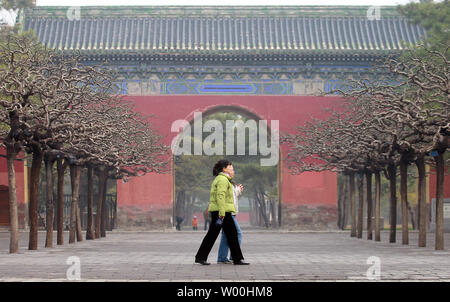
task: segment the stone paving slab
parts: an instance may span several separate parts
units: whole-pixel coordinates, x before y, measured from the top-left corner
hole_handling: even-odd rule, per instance
[[[427,248],[417,248],[417,232],[410,233],[410,246],[401,245],[401,233],[396,244],[387,243],[388,233],[383,231],[381,242],[351,238],[348,232],[312,232],[258,231],[244,230],[242,248],[245,260],[252,263],[248,266],[216,264],[219,241],[217,241],[209,257],[210,266],[202,266],[194,263],[194,256],[205,234],[205,231],[160,232],[126,232],[117,230],[108,233],[106,238],[56,246],[56,238],[54,248],[44,248],[45,232],[39,232],[39,248],[36,252],[27,250],[28,233],[21,231],[19,244],[21,251],[17,254],[8,254],[9,232],[0,232],[0,281],[67,281],[67,270],[73,266],[67,263],[67,259],[72,256],[79,257],[81,281],[251,281],[259,282],[266,281],[370,281],[367,276],[368,269],[375,267],[373,262],[367,262],[370,256],[379,257],[380,274],[375,281],[450,281],[450,250],[434,251],[434,234],[428,233]],[[446,234],[446,243],[450,245],[450,234]],[[64,235],[67,243],[68,234]]]

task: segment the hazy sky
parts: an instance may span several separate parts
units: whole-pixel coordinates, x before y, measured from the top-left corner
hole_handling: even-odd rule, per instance
[[[202,6],[213,5],[367,5],[374,6],[393,5],[404,4],[413,1],[409,0],[312,0],[308,1],[302,0],[248,0],[245,1],[239,0],[171,0],[126,0],[128,1],[120,0],[37,0],[37,6],[67,6],[106,5],[110,6],[117,5],[198,5]]]

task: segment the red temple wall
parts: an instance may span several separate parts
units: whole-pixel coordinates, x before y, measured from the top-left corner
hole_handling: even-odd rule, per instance
[[[171,132],[171,126],[174,121],[180,119],[191,121],[195,112],[206,112],[219,106],[241,108],[267,121],[270,127],[270,120],[279,120],[280,133],[293,133],[297,126],[309,120],[311,115],[322,119],[326,114],[322,109],[336,105],[341,101],[338,97],[291,96],[218,96],[214,95],[188,96],[172,96],[128,96],[127,99],[134,102],[137,110],[145,114],[152,114],[151,123],[165,138],[164,143],[170,145],[173,138],[179,133]],[[301,216],[306,215],[304,222],[308,224],[315,223],[310,221],[312,216],[318,219],[317,223],[335,225],[337,208],[337,178],[335,173],[327,172],[316,173],[310,172],[299,175],[292,175],[283,161],[281,185],[283,210],[287,216],[283,218],[286,223],[291,220],[301,222]],[[135,178],[126,183],[118,181],[118,204],[121,212],[123,224],[130,226],[139,226],[149,223],[162,225],[172,217],[173,193],[172,185],[173,181],[172,174],[151,174]],[[281,146],[281,157],[285,155],[287,147]],[[327,217],[323,217],[317,212],[325,212]],[[137,220],[142,221],[136,224]]]
[[[436,197],[436,187],[437,183],[436,172],[432,167],[429,182],[429,191],[430,203],[434,197],[435,199]],[[446,176],[445,178],[444,176],[444,198],[450,198],[450,177]],[[447,172],[448,172],[450,167],[447,167]]]
[[[281,133],[291,133],[295,131],[295,127],[310,119],[310,116],[321,117],[326,116],[322,109],[340,103],[338,97],[288,96],[203,96],[128,96],[136,105],[136,109],[146,114],[154,114],[150,120],[155,128],[165,137],[164,142],[169,145],[177,133],[171,133],[172,122],[178,119],[191,120],[195,111],[204,112],[219,106],[230,106],[243,109],[263,119],[270,120],[279,120],[280,129]],[[335,173],[327,172],[316,173],[306,172],[299,175],[291,175],[284,161],[282,163],[282,175],[281,182],[283,215],[282,220],[284,226],[291,227],[310,228],[335,226],[337,209],[337,178]],[[171,173],[163,174],[153,174],[132,178],[126,184],[118,180],[119,227],[140,227],[159,226],[166,227],[171,226],[171,220],[173,209],[173,177]],[[24,166],[22,161],[15,162],[20,221],[22,228],[25,223],[25,197]],[[8,183],[6,161],[5,157],[0,157],[0,186],[7,187]],[[432,172],[430,176],[429,191],[430,200],[435,197],[436,176]],[[444,193],[445,199],[450,197],[450,178],[445,176]],[[3,216],[8,213],[8,204],[5,199],[0,206],[0,210]],[[280,156],[285,157],[287,147],[282,144]],[[5,150],[0,148],[0,154],[5,155]]]
[[[0,196],[0,222],[1,220],[0,226],[5,226],[9,225],[9,203],[7,190],[8,184],[8,176],[6,158],[2,155],[6,155],[6,151],[4,148],[0,148],[0,153],[2,157],[0,157],[0,186],[5,189]],[[19,227],[23,228],[25,225],[25,194],[24,171],[24,166],[23,161],[15,161],[16,183],[16,188],[18,205],[19,221]]]

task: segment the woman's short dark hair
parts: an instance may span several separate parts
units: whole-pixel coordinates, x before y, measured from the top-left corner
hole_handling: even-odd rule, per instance
[[[219,160],[214,166],[213,171],[213,176],[215,176],[219,175],[219,173],[223,171],[223,168],[225,168],[229,166],[230,165],[232,165],[231,161],[225,159],[221,159],[223,160]]]

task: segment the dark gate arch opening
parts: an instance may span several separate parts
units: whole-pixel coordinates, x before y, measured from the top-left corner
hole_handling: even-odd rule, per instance
[[[206,217],[204,213],[209,203],[209,192],[211,183],[213,179],[212,172],[212,167],[217,160],[224,158],[231,160],[236,171],[235,182],[243,184],[245,189],[239,200],[239,208],[238,219],[242,227],[277,228],[281,226],[281,151],[278,145],[278,158],[275,166],[263,167],[258,160],[262,158],[258,151],[257,156],[249,155],[249,129],[244,129],[245,135],[245,155],[218,155],[173,155],[173,163],[172,167],[174,204],[173,205],[173,225],[181,229],[193,229],[191,222],[194,215],[199,221],[199,229],[205,229],[209,226],[205,223]],[[215,119],[221,120],[223,126],[222,130],[226,129],[222,122],[229,119],[246,121],[253,120],[258,124],[260,120],[265,120],[257,114],[246,108],[236,105],[219,105],[201,110],[202,123]],[[193,112],[186,119],[192,132],[195,120]],[[274,133],[270,126],[270,121],[267,122],[269,140]],[[202,133],[202,144],[209,133]],[[174,144],[179,146],[181,138]],[[226,132],[223,136],[225,146]],[[237,137],[235,128],[234,139]],[[184,219],[180,224],[180,217]],[[187,124],[183,130],[187,129]],[[234,146],[236,152],[237,145]]]

